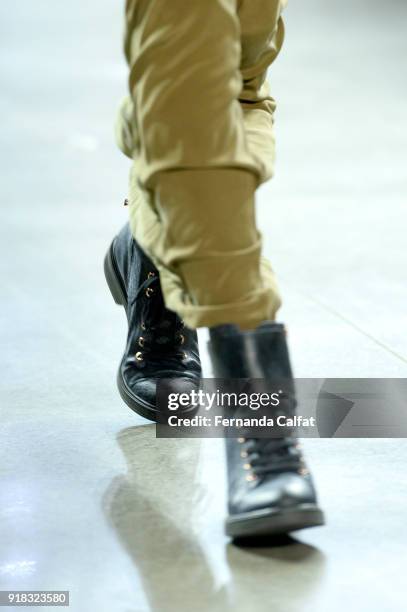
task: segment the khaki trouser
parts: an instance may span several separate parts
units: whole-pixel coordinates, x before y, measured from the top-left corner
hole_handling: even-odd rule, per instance
[[[129,81],[130,96],[122,102],[117,128],[118,143],[123,152],[132,159],[129,199],[131,228],[136,239],[158,268],[165,302],[168,308],[178,313],[189,327],[212,326],[223,323],[235,323],[246,329],[257,326],[262,320],[273,319],[281,302],[270,265],[261,255],[261,236],[255,224],[254,198],[256,187],[272,176],[274,157],[273,116],[275,105],[265,80],[268,66],[273,62],[282,46],[284,31],[281,13],[285,0],[126,0],[125,54],[130,68]]]

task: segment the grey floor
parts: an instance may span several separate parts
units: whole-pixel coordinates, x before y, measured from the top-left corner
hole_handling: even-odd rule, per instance
[[[1,309],[0,584],[3,589],[69,589],[74,612],[116,612],[230,610],[335,612],[344,609],[371,612],[397,611],[406,609],[405,569],[407,560],[406,502],[406,440],[308,440],[306,454],[313,467],[329,524],[285,541],[247,549],[231,546],[221,530],[225,509],[222,448],[220,441],[155,440],[153,427],[129,411],[119,399],[113,378],[124,343],[125,319],[106,291],[100,263],[110,239],[127,217],[121,203],[126,194],[128,164],[114,146],[112,125],[117,103],[126,86],[126,71],[121,55],[122,3],[105,0],[60,2],[3,0],[0,6],[1,38]],[[258,217],[268,253],[278,273],[286,302],[280,316],[287,324],[297,376],[407,377],[406,305],[407,301],[406,205],[407,85],[405,75],[407,2],[392,0],[291,0],[287,15],[287,45],[269,77],[279,105],[277,120],[278,162],[276,179],[259,192]],[[205,333],[200,334],[206,368]]]

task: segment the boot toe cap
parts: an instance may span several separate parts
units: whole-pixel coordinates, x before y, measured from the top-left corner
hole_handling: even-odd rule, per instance
[[[119,370],[118,381],[119,391],[127,404],[140,415],[153,421],[157,421],[159,414],[160,408],[166,410],[167,406],[160,407],[157,403],[157,382],[161,379],[165,379],[165,383],[163,397],[167,397],[170,393],[174,394],[189,393],[199,388],[199,378],[176,375],[175,377],[173,372],[160,372],[160,376],[153,377],[140,375],[140,372],[129,368],[123,371]],[[182,411],[188,412],[193,407],[185,406]]]
[[[314,486],[310,475],[305,476],[295,472],[281,473],[283,474],[274,475],[262,480],[249,489],[244,488],[244,493],[233,501],[230,508],[231,512],[236,513],[249,512],[261,509],[270,508],[281,509],[294,508],[304,504],[316,504],[316,495]]]

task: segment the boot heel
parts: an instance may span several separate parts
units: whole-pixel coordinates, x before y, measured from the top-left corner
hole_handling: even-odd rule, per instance
[[[104,272],[107,283],[115,303],[122,306],[126,306],[127,300],[116,271],[112,254],[113,242],[105,256],[104,263]]]

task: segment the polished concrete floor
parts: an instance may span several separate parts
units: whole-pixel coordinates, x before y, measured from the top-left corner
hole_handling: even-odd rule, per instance
[[[235,547],[223,536],[225,507],[221,441],[156,440],[153,427],[129,411],[120,400],[113,380],[124,342],[125,319],[107,293],[100,264],[111,237],[127,217],[121,203],[126,194],[128,163],[115,149],[112,124],[117,103],[126,86],[126,72],[121,55],[122,3],[103,0],[28,3],[3,0],[0,6],[1,38],[1,255],[0,589],[69,589],[74,612],[161,612],[236,611],[391,612],[405,609],[407,446],[406,440],[308,440],[305,446],[328,518],[327,526],[258,547]],[[277,118],[278,162],[276,179],[259,192],[258,215],[266,250],[278,272],[285,300],[280,317],[287,322],[297,376],[407,377],[406,169],[407,129],[405,114],[406,2],[370,0],[291,0],[287,15],[287,44],[270,77],[279,108]],[[209,372],[203,332],[202,353]]]

